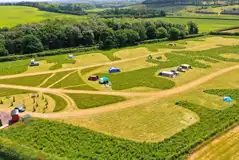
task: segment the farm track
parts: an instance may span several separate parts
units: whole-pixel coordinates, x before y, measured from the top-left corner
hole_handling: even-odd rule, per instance
[[[64,98],[67,102],[70,107],[71,108],[75,108],[75,103],[71,98],[66,95],[66,93],[91,94],[104,95],[109,95],[122,96],[130,98],[130,97],[134,99],[132,99],[122,102],[105,106],[90,109],[82,110],[74,110],[74,112],[67,111],[56,113],[42,114],[36,113],[32,113],[33,116],[41,118],[52,118],[57,119],[55,118],[72,117],[78,117],[101,113],[116,110],[125,108],[134,107],[142,104],[146,104],[160,98],[164,98],[172,95],[181,93],[195,87],[200,85],[210,80],[230,71],[237,69],[239,69],[239,65],[234,65],[236,66],[229,67],[218,71],[208,75],[200,78],[194,81],[188,83],[180,87],[175,88],[163,91],[147,92],[142,93],[138,92],[117,92],[113,91],[109,92],[103,91],[92,91],[76,90],[56,89],[46,88],[30,87],[24,86],[10,85],[0,84],[0,88],[11,88],[16,89],[31,90],[46,93],[58,94],[62,94],[61,97],[63,96]]]

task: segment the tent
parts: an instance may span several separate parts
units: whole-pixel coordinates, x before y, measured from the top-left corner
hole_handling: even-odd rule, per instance
[[[223,101],[228,102],[232,102],[232,98],[230,97],[225,97],[224,96]]]
[[[121,72],[119,68],[110,67],[112,68],[109,69],[109,73],[114,73]]]
[[[101,77],[99,80],[100,85],[101,84],[105,84],[109,83],[109,78],[107,77]]]

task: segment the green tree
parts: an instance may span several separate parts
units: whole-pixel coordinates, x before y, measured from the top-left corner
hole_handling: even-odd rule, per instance
[[[170,29],[170,36],[169,34],[170,40],[178,40],[179,38],[180,32],[177,28],[173,27]]]
[[[133,44],[140,39],[138,32],[135,31],[131,29],[127,30],[125,30],[125,31],[127,35],[127,44],[132,45]]]
[[[32,35],[27,35],[23,37],[22,44],[23,42],[22,47],[22,52],[25,53],[31,53],[43,51],[43,46],[41,42],[36,36]]]
[[[188,28],[188,33],[191,34],[198,34],[198,30],[199,32],[197,24],[191,21],[190,20],[187,24]]]
[[[115,32],[115,36],[117,43],[118,46],[121,47],[125,46],[128,40],[128,36],[126,32],[124,31],[126,30],[119,30]]]
[[[147,27],[146,31],[147,29],[146,34],[148,38],[149,39],[153,39],[157,38],[157,30],[155,26],[153,25],[149,25],[151,26]]]
[[[100,44],[100,48],[107,49],[114,48],[116,45],[116,40],[114,32],[112,29],[107,29],[105,30],[101,33],[100,38],[101,43]]]
[[[7,56],[8,55],[8,51],[5,47],[3,43],[0,42],[0,56]]]
[[[157,29],[158,34],[157,32],[158,36],[157,34],[158,37],[156,38],[165,38],[169,37],[169,35],[167,31],[164,27],[161,27]]]

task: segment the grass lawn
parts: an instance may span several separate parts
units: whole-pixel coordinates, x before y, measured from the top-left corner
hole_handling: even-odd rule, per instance
[[[46,81],[47,82],[40,86],[44,88],[45,87],[47,87],[56,82],[68,74],[72,72],[73,71],[64,71],[66,72],[61,72],[55,73],[55,75],[51,77],[51,78]]]
[[[62,98],[54,94],[45,94],[51,97],[53,100],[54,98],[55,104],[55,106],[53,112],[58,112],[64,110],[67,106],[67,102]]]
[[[15,85],[30,86],[36,86],[40,85],[43,81],[51,75],[52,74],[42,74],[44,75],[29,76],[17,78],[7,79],[8,80],[4,79],[0,80],[0,84],[10,84]]]
[[[82,94],[68,94],[76,103],[78,108],[81,109],[85,109],[97,107],[106,105],[123,101],[125,100],[125,98],[118,96],[100,95]]]
[[[62,68],[62,65],[65,64],[72,64],[72,59],[69,58],[67,54],[62,54],[64,55],[50,56],[44,57],[45,60],[49,63],[55,63],[55,65],[54,65],[49,68],[50,70],[54,70]]]
[[[0,27],[11,27],[15,26],[19,24],[24,24],[28,23],[37,22],[48,19],[63,18],[68,18],[85,19],[85,17],[83,16],[77,16],[65,14],[55,13],[50,12],[40,11],[36,8],[31,7],[17,6],[0,6]]]
[[[22,90],[16,89],[4,88],[0,88],[0,97],[8,96],[20,94],[32,93],[32,91]]]
[[[29,60],[18,60],[18,61],[2,62],[0,64],[0,75],[5,75],[18,74],[24,72],[28,69]]]
[[[54,88],[62,88],[70,86],[85,84],[79,75],[77,71],[71,74],[67,77],[61,81],[57,83],[53,86],[51,87]]]

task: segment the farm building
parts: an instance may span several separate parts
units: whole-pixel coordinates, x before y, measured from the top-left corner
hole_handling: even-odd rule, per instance
[[[183,64],[180,66],[184,69],[191,69],[193,68],[189,65],[187,64]]]
[[[11,115],[12,117],[11,121],[14,122],[16,122],[20,120],[19,112],[20,111],[15,109],[11,111]]]
[[[93,76],[89,76],[88,79],[90,81],[96,81],[100,78],[96,75],[91,75]]]
[[[173,78],[177,76],[172,72],[163,71],[159,73],[159,76],[163,76]]]
[[[108,84],[109,83],[109,79],[107,77],[103,77],[99,79],[99,83],[102,84]]]
[[[36,62],[33,58],[30,62],[29,66],[39,66],[39,62]]]
[[[109,70],[109,73],[115,73],[120,72],[122,71],[118,68],[111,67]]]

